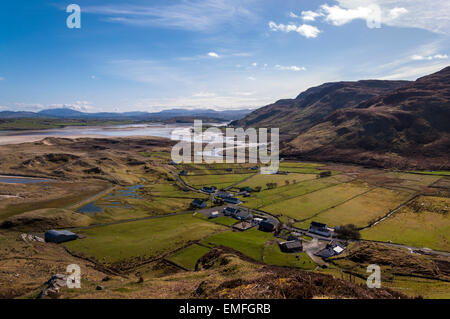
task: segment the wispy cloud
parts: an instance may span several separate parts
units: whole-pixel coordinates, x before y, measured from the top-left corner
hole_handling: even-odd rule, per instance
[[[287,66],[277,65],[276,64],[275,69],[285,71],[296,71],[294,72],[302,71],[306,71],[306,68],[304,67],[299,67],[294,65],[292,66]]]
[[[136,5],[112,4],[83,7],[83,12],[93,14],[103,15],[106,21],[139,26],[154,26],[166,28],[176,28],[197,31],[207,31],[216,26],[231,22],[235,25],[242,21],[247,21],[255,18],[255,14],[245,6],[252,2],[251,0],[242,1],[234,0],[184,0],[178,3],[157,6],[155,5]]]
[[[437,54],[428,56],[418,55],[414,55],[410,58],[413,60],[419,61],[422,60],[437,60],[448,59],[448,55],[446,54]]]
[[[4,77],[0,77],[0,81],[2,81],[6,79]]]
[[[276,24],[275,22],[271,21],[270,20],[269,25],[269,26],[272,31],[279,31],[287,33],[292,32],[296,32],[303,36],[307,38],[316,38],[319,34],[321,31],[316,27],[311,25],[305,24],[298,26],[294,24],[287,24],[289,25],[281,24]]]
[[[303,11],[301,12],[301,16],[304,21],[315,21],[317,17],[323,16],[324,15],[320,12],[316,12],[312,11],[307,10],[309,11]]]

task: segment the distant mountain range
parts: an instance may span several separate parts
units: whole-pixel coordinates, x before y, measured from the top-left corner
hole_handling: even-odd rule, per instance
[[[252,111],[247,109],[237,110],[230,110],[218,111],[210,109],[197,110],[179,109],[171,109],[153,113],[145,112],[131,112],[117,113],[111,112],[89,113],[82,112],[67,108],[60,108],[58,109],[48,109],[37,112],[5,111],[0,112],[0,119],[29,118],[42,118],[71,119],[91,119],[114,120],[151,120],[162,121],[174,119],[186,119],[190,118],[209,119],[224,121],[229,121],[238,119],[243,117]]]
[[[283,100],[256,110],[242,119],[232,122],[233,126],[258,127],[279,127],[282,140],[282,156],[315,160],[349,162],[386,167],[429,169],[450,169],[450,66],[440,71],[412,82],[404,81],[383,81],[369,80],[365,81],[328,83],[306,90],[295,99]]]

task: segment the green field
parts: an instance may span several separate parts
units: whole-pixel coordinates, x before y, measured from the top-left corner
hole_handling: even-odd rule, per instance
[[[119,261],[127,260],[136,257],[141,257],[147,259],[157,257],[181,247],[191,241],[200,240],[216,232],[226,229],[225,227],[196,218],[189,214],[180,215],[126,223],[88,229],[80,231],[86,238],[70,242],[64,244],[67,248],[75,252],[82,253],[88,256],[93,257],[99,261],[110,264]]]
[[[197,260],[206,254],[211,250],[203,246],[198,245],[194,244],[179,251],[174,254],[166,259],[186,269],[191,270],[195,270],[195,267]]]
[[[381,188],[376,188],[367,193],[364,194],[342,204],[327,210],[314,217],[314,221],[324,223],[331,227],[349,224],[353,224],[360,228],[368,225],[373,221],[382,217],[389,213],[393,209],[397,207],[410,198],[410,194],[402,192]],[[295,225],[301,228],[307,228],[311,220],[309,220]]]
[[[381,222],[370,229],[366,229],[361,232],[362,238],[367,239],[381,241],[391,241],[394,243],[409,245],[420,248],[425,247],[438,250],[450,251],[450,215],[447,210],[450,205],[450,198],[427,197],[418,199],[422,202],[427,201],[435,201],[437,207],[444,207],[438,211],[434,209],[427,209],[417,212],[409,206],[403,208],[394,214],[389,218]]]
[[[209,220],[215,223],[221,224],[222,225],[231,226],[238,222],[236,219],[229,217],[223,216],[222,216]]]
[[[416,174],[431,175],[448,176],[450,176],[450,171],[413,171],[409,173],[413,173]]]
[[[314,192],[270,205],[261,207],[263,210],[272,213],[278,214],[280,213],[287,216],[298,219],[307,219],[322,211],[333,207],[347,200],[368,191],[370,188],[367,184],[359,181],[354,181],[349,183],[345,183],[318,190]]]
[[[244,199],[246,207],[255,208],[262,208],[273,204],[276,205],[279,203],[317,190],[335,185],[339,183],[334,177],[329,177],[327,178],[317,179],[300,182],[296,184],[292,184],[285,186],[279,186],[276,188],[269,190],[265,190],[256,193],[252,193],[252,197]]]
[[[270,265],[299,268],[306,270],[311,270],[315,269],[316,265],[310,258],[307,254],[303,252],[297,253],[286,253],[282,252],[276,242],[273,242],[266,245],[264,253],[264,262]]]
[[[215,175],[201,175],[183,176],[183,178],[187,184],[191,185],[197,188],[200,188],[204,186],[215,186],[219,189],[228,187],[239,182],[252,175],[253,174],[239,174],[227,173],[229,174]]]
[[[291,184],[314,179],[317,177],[312,174],[305,174],[291,173],[286,175],[276,174],[266,175],[268,174],[257,174],[249,179],[237,185],[237,187],[243,187],[245,186],[253,188],[260,186],[263,189],[267,189],[266,183],[276,183],[280,186],[286,185],[286,180]]]
[[[216,234],[204,240],[202,243],[203,244],[209,247],[219,246],[223,246],[231,248],[241,252],[245,255],[259,261],[263,261],[264,247],[265,244],[268,240],[273,238],[272,234],[264,232],[255,229],[251,229],[243,232],[237,232],[229,231]]]

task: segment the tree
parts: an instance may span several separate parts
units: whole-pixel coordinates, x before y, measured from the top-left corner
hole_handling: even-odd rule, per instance
[[[335,232],[338,238],[344,239],[355,240],[359,240],[361,237],[360,233],[357,227],[353,224],[348,224],[342,226],[336,227]]]
[[[290,184],[289,180],[285,180],[285,185],[289,185]]]

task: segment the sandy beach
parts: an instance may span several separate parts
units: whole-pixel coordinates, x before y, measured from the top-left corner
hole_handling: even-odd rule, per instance
[[[0,145],[4,145],[19,144],[37,142],[42,140],[48,137],[66,138],[70,139],[83,138],[108,138],[112,136],[100,135],[63,135],[59,136],[51,135],[12,135],[10,136],[0,136]]]

